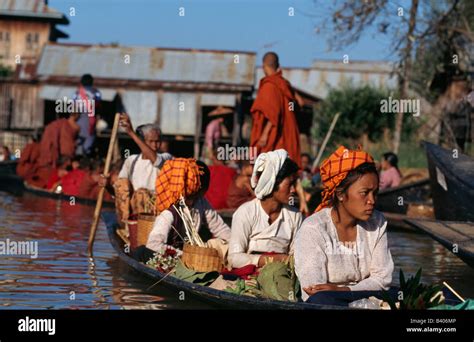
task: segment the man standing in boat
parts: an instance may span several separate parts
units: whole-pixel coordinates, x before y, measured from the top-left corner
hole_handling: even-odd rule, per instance
[[[76,103],[81,103],[84,110],[81,114],[78,123],[80,130],[78,137],[78,141],[76,153],[79,155],[92,155],[96,134],[95,132],[96,118],[96,111],[100,103],[101,97],[100,91],[93,86],[94,80],[90,74],[84,74],[81,78],[80,84],[73,98]]]

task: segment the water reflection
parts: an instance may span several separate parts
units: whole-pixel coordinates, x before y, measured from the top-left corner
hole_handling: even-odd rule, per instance
[[[62,202],[30,195],[16,197],[0,192],[0,240],[27,241],[38,240],[38,257],[34,259],[25,255],[0,255],[0,308],[13,309],[182,309],[215,308],[215,306],[191,298],[186,294],[185,300],[181,300],[179,291],[169,289],[137,274],[120,261],[109,243],[103,224],[99,226],[94,247],[94,259],[89,259],[86,254],[87,241],[93,208],[63,201]],[[394,274],[394,283],[398,283],[398,272],[400,265],[406,273],[414,273],[419,267],[423,267],[423,280],[427,282],[446,281],[466,297],[474,297],[474,271],[429,237],[417,234],[397,232],[389,232],[389,241],[396,266]]]

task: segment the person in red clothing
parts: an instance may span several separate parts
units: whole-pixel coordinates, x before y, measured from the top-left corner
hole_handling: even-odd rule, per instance
[[[59,118],[46,126],[40,143],[40,153],[35,168],[35,174],[29,179],[28,183],[34,187],[41,188],[47,188],[49,178],[52,172],[58,165],[58,160],[62,155],[72,159],[74,157],[76,148],[75,141],[79,128],[76,122],[79,118],[79,114],[75,113],[73,114],[67,114],[66,117]]]
[[[79,192],[78,196],[81,198],[92,199],[94,200],[97,199],[99,192],[101,188],[99,185],[99,181],[104,170],[104,162],[101,160],[96,160],[91,162],[89,169],[89,171],[85,174],[79,187]],[[108,192],[104,192],[104,200],[110,201],[112,198]]]
[[[74,196],[79,196],[79,189],[81,184],[89,169],[90,161],[86,158],[75,158],[72,163],[72,170],[68,174],[63,177],[62,181],[62,185],[63,193],[67,195]]]
[[[40,145],[39,140],[37,136],[32,136],[30,141],[21,152],[20,158],[17,165],[16,171],[17,175],[27,181],[34,173],[36,165],[40,155]]]
[[[57,162],[58,167],[52,170],[50,174],[47,182],[46,189],[52,192],[56,192],[61,193],[62,189],[61,182],[63,177],[66,176],[71,168],[71,158],[65,156],[61,156]]]
[[[228,193],[227,204],[228,208],[237,208],[244,203],[249,201],[256,197],[255,196],[251,185],[250,179],[252,175],[253,171],[253,165],[248,161],[243,161],[241,164],[241,171],[239,175],[235,176],[229,187]]]
[[[210,175],[210,185],[205,197],[214,209],[223,209],[228,208],[227,203],[228,190],[236,174],[236,170],[225,165],[221,161],[217,161],[214,157],[214,165],[209,165]]]

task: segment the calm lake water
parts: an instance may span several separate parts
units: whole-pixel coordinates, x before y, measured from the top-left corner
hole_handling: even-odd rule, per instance
[[[68,203],[29,195],[16,197],[0,191],[0,241],[38,241],[38,256],[34,260],[29,256],[0,255],[0,308],[9,309],[184,309],[214,308],[210,305],[190,298],[181,301],[176,291],[171,291],[150,280],[141,278],[122,263],[109,244],[104,225],[99,225],[94,248],[94,258],[91,262],[85,254],[93,208],[88,206],[76,205],[72,206]],[[398,274],[400,266],[408,274],[416,272],[419,267],[423,268],[423,281],[428,283],[446,281],[466,297],[474,297],[474,270],[465,264],[432,239],[424,235],[395,231],[389,233],[389,241],[396,268],[394,274],[394,284],[398,285]]]

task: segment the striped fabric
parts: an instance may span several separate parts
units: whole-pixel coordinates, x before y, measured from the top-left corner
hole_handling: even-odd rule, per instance
[[[201,185],[200,182],[200,176],[202,172],[197,164],[195,159],[189,158],[176,158],[171,160],[167,160],[164,164],[156,180],[156,207],[159,212],[166,210],[178,201],[182,195],[184,197],[194,194],[199,191]]]
[[[321,164],[320,171],[322,181],[324,189],[322,195],[322,203],[316,208],[315,212],[331,205],[332,199],[336,188],[346,177],[349,171],[353,170],[363,163],[374,163],[373,158],[367,153],[361,150],[350,150],[341,145],[340,147]]]

